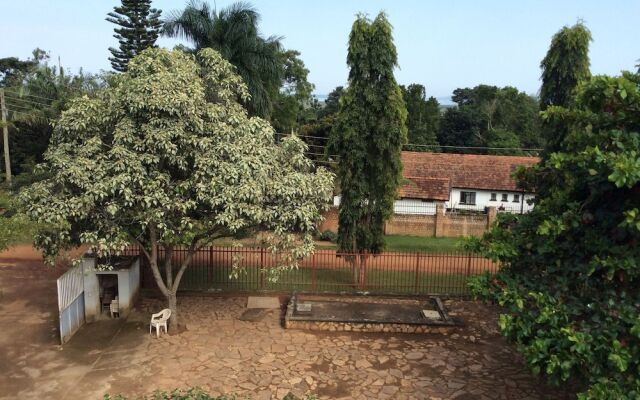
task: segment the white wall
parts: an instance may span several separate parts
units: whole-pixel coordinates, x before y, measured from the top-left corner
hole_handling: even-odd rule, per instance
[[[444,204],[446,208],[451,208],[481,210],[492,206],[497,208],[504,207],[504,212],[510,212],[519,213],[521,209],[525,212],[532,210],[533,206],[528,204],[526,200],[535,198],[533,194],[525,194],[523,198],[522,192],[502,191],[492,191],[473,189],[468,189],[452,188],[450,195],[450,200]],[[394,212],[397,214],[404,214],[435,215],[437,201],[424,201],[417,199],[398,199],[394,205]],[[476,193],[476,205],[464,205],[460,204],[460,191],[468,191]],[[334,196],[333,205],[337,207],[340,203],[340,196]],[[502,196],[505,192],[508,196],[508,201],[502,202]],[[496,193],[496,201],[491,201],[491,193]],[[513,202],[514,194],[519,196],[519,202]]]
[[[490,207],[492,206],[497,208],[504,207],[504,212],[512,212],[519,213],[521,209],[525,212],[530,211],[534,206],[527,204],[527,200],[533,198],[534,194],[525,194],[523,198],[522,192],[502,191],[494,191],[471,189],[452,188],[450,196],[450,201],[446,203],[446,208],[471,209],[482,210],[486,207]],[[476,192],[476,201],[475,205],[466,205],[460,204],[460,193],[461,191]],[[508,194],[508,201],[502,201],[502,194]],[[491,201],[491,193],[496,193],[496,201]],[[514,195],[519,195],[519,202],[514,202]]]
[[[423,201],[419,199],[400,199],[395,201],[394,206],[394,214],[404,214],[435,215],[436,211],[436,201]],[[334,196],[333,200],[333,204],[336,208],[340,205],[340,196]]]

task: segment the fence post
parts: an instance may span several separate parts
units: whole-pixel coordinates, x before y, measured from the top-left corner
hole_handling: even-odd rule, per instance
[[[495,206],[491,206],[487,208],[487,221],[486,230],[490,229],[497,216],[497,210]]]
[[[419,270],[420,254],[418,251],[416,254],[416,259],[415,278],[415,282],[414,291],[417,295],[418,292],[419,284]]]
[[[446,236],[444,231],[444,227],[445,209],[443,203],[436,204],[436,209],[434,225],[434,237],[442,237]]]
[[[214,256],[214,251],[213,246],[209,246],[209,265],[207,269],[208,289],[211,288],[212,283],[212,279],[214,264],[214,260],[213,262]]]
[[[312,264],[312,291],[315,292],[317,288],[316,266],[316,256],[315,252],[313,253],[312,254],[312,260],[311,258]]]
[[[468,259],[467,264],[466,277],[469,277],[471,272],[471,253],[468,253]]]
[[[264,247],[260,247],[260,270],[259,275],[260,273],[259,289],[262,290],[264,289]]]

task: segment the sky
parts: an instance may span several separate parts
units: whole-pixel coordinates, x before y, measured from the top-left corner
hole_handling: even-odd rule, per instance
[[[530,94],[537,94],[540,83],[540,62],[547,51],[552,35],[565,25],[572,25],[581,18],[592,32],[593,40],[590,50],[592,74],[616,74],[623,70],[634,69],[640,56],[640,42],[637,31],[637,19],[640,15],[640,1],[553,0],[485,1],[463,0],[449,1],[365,0],[252,0],[253,4],[261,14],[261,34],[282,36],[284,46],[301,52],[317,95],[325,95],[337,86],[346,84],[348,72],[346,61],[348,35],[356,15],[361,12],[374,18],[380,10],[386,12],[393,26],[399,66],[395,76],[400,84],[420,83],[426,87],[428,96],[434,96],[446,104],[455,88],[486,84],[515,87]],[[3,18],[0,27],[0,58],[12,56],[27,58],[36,46],[49,51],[54,63],[59,59],[63,67],[75,73],[81,66],[86,73],[110,69],[108,46],[118,45],[112,36],[114,26],[105,20],[106,15],[120,0],[0,0],[0,8]],[[187,1],[154,0],[152,5],[166,12],[182,9]],[[160,38],[158,45],[171,48],[180,41],[173,39]],[[218,9],[230,5],[232,1],[215,0]]]

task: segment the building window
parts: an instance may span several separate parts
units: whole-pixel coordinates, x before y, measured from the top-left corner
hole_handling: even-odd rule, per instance
[[[497,193],[491,193],[490,201],[497,201]]]
[[[518,194],[514,194],[513,201],[514,202],[516,203],[520,201],[520,195]]]
[[[502,201],[504,202],[508,201],[508,194],[504,193],[502,195]]]
[[[471,205],[475,205],[476,203],[476,192],[469,192],[464,191],[460,192],[460,204]]]

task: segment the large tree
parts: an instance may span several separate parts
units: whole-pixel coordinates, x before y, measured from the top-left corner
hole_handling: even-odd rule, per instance
[[[107,14],[106,20],[117,25],[114,36],[119,41],[119,48],[110,47],[109,50],[112,55],[109,59],[114,70],[121,72],[125,72],[129,61],[144,50],[150,47],[155,47],[155,43],[158,37],[162,23],[160,19],[161,11],[151,7],[151,0],[121,0],[121,6],[114,7],[114,11]]]
[[[517,147],[509,150],[496,150],[502,154],[518,154],[521,146],[539,148],[543,142],[541,132],[538,102],[531,96],[512,87],[500,87],[485,85],[479,85],[473,88],[461,88],[454,90],[452,98],[458,107],[448,109],[442,117],[438,134],[439,143],[444,146]],[[454,149],[455,153],[461,151]],[[466,150],[470,152],[475,150]]]
[[[437,100],[433,97],[426,98],[426,90],[424,86],[419,84],[412,84],[406,87],[402,86],[401,87],[408,114],[407,118],[408,138],[408,142],[420,146],[410,146],[410,150],[419,151],[436,151],[438,143],[437,136],[440,118],[440,106]]]
[[[251,114],[267,117],[272,113],[274,99],[281,87],[284,76],[281,39],[275,36],[263,37],[259,32],[258,26],[260,15],[250,4],[239,2],[217,11],[204,1],[191,0],[183,10],[172,12],[164,22],[163,34],[172,37],[180,37],[191,41],[196,51],[203,48],[214,48],[227,60],[235,66],[248,87],[251,97],[247,105]]]
[[[341,97],[344,95],[345,89],[343,86],[338,86],[330,92],[325,99],[323,107],[318,111],[318,117],[321,118],[332,115],[336,114],[339,110]]]
[[[316,113],[317,103],[312,96],[314,85],[308,81],[308,77],[309,71],[300,57],[300,52],[293,50],[287,50],[281,54],[284,71],[283,85],[275,99],[271,121],[275,129],[279,132],[284,133],[296,131],[300,125],[316,119]]]
[[[177,324],[176,296],[182,276],[198,249],[221,237],[231,237],[251,229],[267,232],[271,250],[281,252],[281,268],[292,267],[313,249],[312,233],[331,197],[333,176],[321,167],[311,173],[312,164],[304,155],[305,145],[297,138],[288,138],[276,145],[272,127],[263,119],[249,116],[238,100],[249,97],[246,87],[231,65],[212,49],[203,49],[196,57],[179,51],[148,49],[131,61],[127,72],[119,76],[100,97],[92,99],[86,97],[75,100],[57,123],[42,168],[50,174],[50,178],[35,184],[22,194],[22,203],[31,219],[56,227],[39,233],[36,242],[49,260],[63,249],[82,244],[89,244],[100,257],[114,255],[133,243],[139,246],[172,313],[172,326]],[[187,255],[181,265],[173,265],[172,253],[179,247],[186,247]],[[164,247],[164,258],[160,258],[158,248]]]
[[[400,89],[395,79],[393,72],[397,64],[397,54],[392,35],[392,28],[383,12],[372,21],[364,16],[358,16],[352,27],[349,39],[347,63],[350,68],[349,84],[340,102],[340,107],[330,140],[329,153],[338,155],[339,161],[338,176],[341,189],[340,195],[338,241],[339,251],[360,254],[354,258],[354,281],[359,284],[365,283],[366,254],[380,252],[384,245],[383,231],[385,221],[393,214],[393,207],[402,178],[401,149],[407,138],[406,118],[407,112]]]
[[[592,39],[590,32],[583,23],[579,22],[571,27],[565,26],[553,36],[550,47],[540,65],[542,72],[541,78],[542,84],[540,91],[540,108],[545,111],[548,106],[558,106],[567,107],[579,82],[587,80],[590,76],[589,44]]]
[[[579,86],[567,108],[554,106],[546,110],[545,117],[552,121],[561,120],[567,127],[567,134],[554,151],[535,168],[520,177],[538,176],[533,180],[549,188],[541,193],[532,212],[519,216],[501,214],[497,225],[481,240],[475,243],[477,249],[501,263],[501,271],[494,277],[487,275],[473,282],[474,293],[504,306],[504,311],[499,320],[502,333],[515,342],[533,371],[547,375],[551,381],[559,384],[576,377],[587,384],[581,399],[640,399],[640,92],[640,77],[626,72],[622,77],[597,76]]]
[[[540,65],[542,72],[541,78],[542,82],[540,93],[540,109],[543,111],[552,106],[568,107],[570,102],[579,83],[588,80],[590,75],[589,45],[592,39],[590,32],[583,23],[579,22],[571,27],[565,26],[553,36],[549,49]],[[544,156],[556,150],[567,133],[567,128],[559,120],[557,124],[545,123],[543,127],[544,135],[548,143]]]

